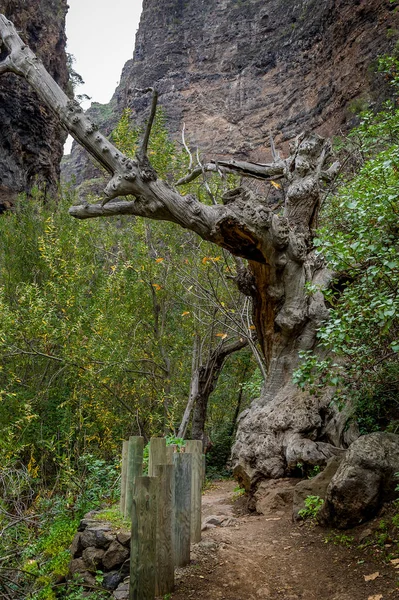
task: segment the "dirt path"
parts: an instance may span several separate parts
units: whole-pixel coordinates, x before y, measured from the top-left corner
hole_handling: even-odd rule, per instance
[[[383,600],[399,597],[398,579],[399,573],[390,562],[385,564],[378,555],[383,551],[376,549],[375,557],[359,549],[357,543],[350,549],[337,542],[337,532],[330,535],[332,541],[324,542],[329,532],[316,526],[292,524],[290,507],[263,515],[238,515],[232,498],[235,482],[227,481],[218,483],[203,496],[203,516],[222,515],[232,518],[228,527],[216,527],[203,531],[203,541],[194,547],[191,566],[178,571],[176,590],[170,599],[177,600],[199,599],[214,600]],[[365,576],[373,574],[376,579],[365,581]]]

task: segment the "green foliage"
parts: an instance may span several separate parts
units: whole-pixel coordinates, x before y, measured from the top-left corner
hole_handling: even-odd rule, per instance
[[[226,423],[219,426],[214,432],[212,436],[212,445],[206,456],[206,474],[209,479],[217,479],[230,476],[231,474],[226,466],[231,453],[232,439],[231,427],[229,423]]]
[[[233,493],[233,497],[232,495],[233,502],[236,501],[245,495],[246,491],[245,488],[242,488],[238,485],[234,488]]]
[[[206,360],[214,348],[233,337],[248,333],[247,307],[232,282],[237,270],[231,257],[170,223],[151,223],[130,217],[83,222],[70,219],[67,209],[75,200],[69,189],[64,189],[56,203],[46,200],[34,189],[31,198],[21,198],[14,211],[4,214],[0,220],[0,450],[3,460],[0,472],[0,526],[5,532],[0,542],[0,557],[15,550],[11,564],[18,570],[23,562],[27,572],[23,579],[16,570],[15,585],[20,585],[19,597],[55,599],[54,582],[64,575],[69,556],[68,547],[78,519],[89,509],[116,502],[121,441],[130,435],[166,435],[168,444],[184,444],[175,435],[187,401],[192,367],[192,349],[199,339],[202,353],[197,360]],[[223,469],[227,461],[238,407],[246,405],[249,393],[239,388],[256,368],[248,350],[228,361],[209,403],[209,427],[219,449],[223,447]],[[164,179],[178,178],[187,170],[187,157],[168,139],[162,111],[156,117],[149,147],[150,160]],[[125,113],[114,134],[115,143],[131,157],[135,154],[142,133],[131,126],[129,114]],[[225,182],[214,176],[207,182],[214,197],[237,182],[232,176]],[[60,592],[66,598],[80,599],[86,593],[80,582],[73,582]],[[213,202],[200,181],[184,188],[181,193],[196,193],[203,203]],[[232,388],[241,391],[232,403]],[[92,599],[102,596],[93,592]]]
[[[259,368],[256,368],[249,379],[245,382],[241,384],[243,390],[249,397],[254,398],[259,397],[264,381],[262,374]]]
[[[93,516],[93,520],[106,521],[112,524],[115,528],[122,529],[130,529],[131,525],[131,521],[124,518],[120,511],[119,505],[116,505],[100,511]]]
[[[179,450],[185,445],[185,441],[183,438],[179,438],[173,435],[168,435],[170,436],[166,436],[166,446],[170,446],[173,445],[177,446]],[[149,456],[150,446],[150,442],[148,442],[144,448],[143,453],[143,473],[146,474],[148,473]]]
[[[305,498],[304,505],[305,503],[305,508],[300,510],[297,515],[303,519],[316,519],[316,518],[325,501],[318,496],[310,495]]]
[[[354,541],[354,537],[343,533],[330,533],[324,540],[324,542],[327,543],[331,542],[335,545],[340,545],[344,546],[348,548],[352,547]]]
[[[399,112],[396,101],[386,103],[378,114],[368,111],[362,113],[360,125],[350,133],[347,148],[348,155],[354,159],[356,174],[349,173],[343,178],[341,187],[325,201],[322,226],[314,243],[317,249],[327,260],[329,267],[337,274],[333,284],[324,294],[330,309],[330,319],[319,329],[318,336],[323,354],[331,358],[322,359],[311,352],[302,353],[303,362],[293,378],[297,383],[315,393],[329,385],[335,388],[335,400],[343,405],[349,398],[355,406],[355,415],[359,420],[363,432],[389,427],[395,429],[399,416],[399,368],[398,363],[399,341],[399,297],[397,293],[399,281],[398,227],[399,147]],[[398,59],[390,57],[380,61],[379,69],[390,78],[395,98],[399,90]]]
[[[308,474],[308,479],[311,479],[318,475],[321,471],[321,467],[317,465],[315,465],[315,466],[311,468]]]

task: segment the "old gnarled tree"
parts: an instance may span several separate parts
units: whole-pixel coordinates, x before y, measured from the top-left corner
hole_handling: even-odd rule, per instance
[[[300,134],[292,145],[290,156],[283,160],[276,153],[271,164],[257,164],[231,160],[205,165],[206,170],[231,172],[264,180],[279,179],[286,181],[284,206],[276,210],[264,199],[242,187],[223,196],[223,204],[207,206],[193,196],[181,196],[177,190],[158,178],[147,156],[147,145],[151,119],[144,140],[135,160],[129,159],[119,152],[85,115],[77,103],[69,99],[48,74],[40,61],[19,37],[12,23],[0,14],[0,37],[4,44],[0,74],[11,73],[24,77],[72,135],[110,175],[110,181],[104,191],[104,201],[99,204],[84,204],[70,208],[70,215],[80,219],[126,214],[173,222],[228,250],[233,254],[248,261],[248,268],[239,270],[237,282],[241,290],[253,298],[253,316],[259,341],[266,360],[268,376],[262,395],[240,416],[236,442],[233,449],[235,472],[250,488],[261,478],[282,476],[293,469],[297,463],[323,464],[347,442],[343,416],[330,409],[328,394],[318,399],[298,390],[292,382],[292,374],[298,363],[298,351],[315,348],[317,327],[328,315],[321,289],[329,284],[332,275],[312,248],[312,230],[315,225],[325,182],[335,174],[336,165],[327,168],[330,158],[330,146],[317,134]],[[195,170],[179,183],[195,178],[202,170]],[[313,284],[314,293],[306,292],[306,284]],[[122,196],[130,196],[128,200],[118,200]]]

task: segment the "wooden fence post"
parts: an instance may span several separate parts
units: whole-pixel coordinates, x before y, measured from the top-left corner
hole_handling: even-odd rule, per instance
[[[123,441],[122,456],[121,479],[121,484],[120,507],[120,511],[124,516],[125,512],[126,488],[127,465],[128,455],[128,449],[129,441]]]
[[[202,476],[203,470],[202,449],[202,441],[198,440],[186,440],[186,453],[190,453],[192,456],[192,469],[191,510],[191,543],[197,543],[201,541],[201,513],[202,491]]]
[[[153,465],[153,472],[159,481],[158,492],[158,506],[157,521],[156,544],[156,569],[157,573],[156,582],[156,596],[163,596],[174,591],[174,564],[173,541],[173,506],[174,466],[170,464]]]
[[[148,475],[153,478],[154,474],[154,465],[163,464],[167,464],[166,455],[166,438],[152,437],[150,440],[149,456]]]
[[[156,574],[156,534],[158,482],[157,478],[143,477],[136,477],[134,488],[134,494],[132,506],[132,531],[131,542],[130,575],[129,600],[154,600],[155,596]]]
[[[177,445],[168,445],[170,446],[166,446],[166,464],[172,464],[173,466],[173,456],[177,449]]]
[[[134,483],[136,478],[142,476],[143,460],[144,438],[139,436],[131,436],[129,439],[126,481],[126,488],[125,505],[124,516],[129,519],[132,510]]]
[[[175,565],[179,567],[184,567],[190,563],[190,538],[191,516],[191,485],[192,455],[187,453],[175,453],[173,457],[174,461],[174,477],[175,481],[174,490],[174,514],[173,525],[174,529],[173,534],[174,558]]]

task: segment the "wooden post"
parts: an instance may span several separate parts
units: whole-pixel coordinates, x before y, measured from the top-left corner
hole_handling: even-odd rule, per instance
[[[166,439],[164,438],[152,437],[150,441],[149,457],[148,474],[151,478],[154,476],[154,465],[163,464],[167,464],[166,455]]]
[[[128,449],[129,441],[123,441],[122,456],[121,479],[121,484],[120,507],[120,511],[123,516],[125,513],[126,488],[127,465],[128,457]]]
[[[174,564],[173,541],[173,506],[174,466],[170,464],[163,465],[154,465],[153,469],[155,476],[159,479],[158,496],[157,530],[156,535],[156,596],[163,596],[174,591]]]
[[[156,532],[158,479],[149,477],[136,477],[134,488],[134,494],[132,506],[132,529],[131,544],[129,600],[154,600],[155,596],[156,572]]]
[[[191,542],[194,543],[201,541],[201,517],[202,485],[202,474],[203,470],[202,451],[202,441],[198,440],[186,440],[186,453],[190,453],[192,456],[192,478],[191,501]]]
[[[202,456],[202,465],[203,469],[202,476],[202,484],[205,484],[206,480],[206,456],[204,453]]]
[[[175,481],[174,490],[174,530],[173,535],[174,557],[175,566],[180,567],[184,567],[190,563],[190,539],[191,517],[191,503],[192,455],[187,453],[175,453],[173,457],[174,461],[174,477]]]
[[[177,445],[170,445],[166,447],[166,464],[172,464],[173,466],[173,456],[176,451],[177,447]]]
[[[125,507],[124,516],[129,519],[130,519],[132,508],[134,484],[136,477],[142,476],[142,469],[144,442],[144,438],[139,436],[131,436],[129,439],[126,481],[126,486]]]

